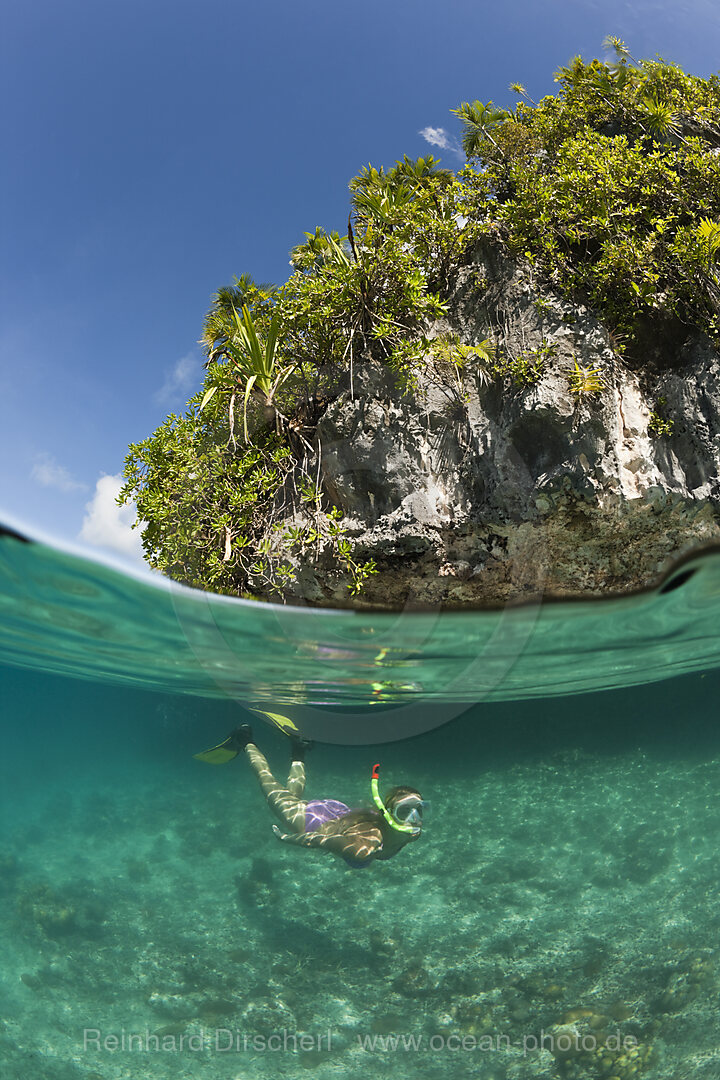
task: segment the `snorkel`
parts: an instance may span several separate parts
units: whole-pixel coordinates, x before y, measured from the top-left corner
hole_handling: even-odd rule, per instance
[[[380,765],[378,763],[374,765],[371,778],[371,791],[374,804],[383,815],[386,822],[394,829],[398,831],[414,834],[419,834],[421,830],[420,826],[402,824],[394,819],[388,810],[379,793],[379,771]]]

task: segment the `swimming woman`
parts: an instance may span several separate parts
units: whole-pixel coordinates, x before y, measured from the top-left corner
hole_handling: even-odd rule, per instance
[[[254,742],[250,725],[242,725],[218,746],[196,756],[212,763],[227,761],[244,752],[259,782],[270,809],[284,826],[284,830],[273,824],[273,832],[283,842],[303,847],[319,848],[341,858],[350,866],[356,868],[367,866],[374,860],[386,860],[394,856],[408,843],[418,839],[422,831],[423,811],[428,806],[418,791],[410,787],[394,787],[382,798],[379,793],[379,765],[374,766],[371,781],[374,808],[354,809],[335,799],[308,800],[303,799],[305,784],[304,752],[313,744],[303,738],[291,737],[291,763],[286,786],[281,785],[271,773],[267,760]]]

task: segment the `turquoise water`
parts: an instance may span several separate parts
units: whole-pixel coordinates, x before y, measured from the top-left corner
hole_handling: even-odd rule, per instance
[[[4,739],[0,765],[0,1077],[4,1080],[119,1080],[261,1078],[476,1077],[482,1080],[643,1077],[672,1080],[720,1077],[719,960],[720,730],[718,726],[720,570],[714,553],[689,563],[677,587],[619,601],[482,614],[363,616],[229,604],[139,580],[58,550],[0,539],[0,688]],[[242,705],[282,708],[319,739],[308,757],[308,796],[364,802],[374,761],[381,761],[383,782],[415,784],[434,805],[424,836],[388,862],[355,872],[327,856],[278,844],[265,805],[243,759],[215,769],[191,757],[245,719],[280,776],[288,763],[285,737]]]

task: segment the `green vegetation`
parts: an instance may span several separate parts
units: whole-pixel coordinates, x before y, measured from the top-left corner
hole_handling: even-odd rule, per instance
[[[648,431],[653,438],[669,437],[673,433],[674,425],[674,420],[667,415],[667,402],[666,398],[661,396],[657,400],[654,408],[650,415],[648,426]]]
[[[662,60],[635,61],[621,41],[609,39],[616,56],[611,62],[574,60],[556,74],[560,92],[534,103],[519,83],[510,88],[522,98],[511,110],[468,101],[457,107],[468,164],[456,176],[432,158],[404,159],[388,170],[367,165],[350,183],[351,209],[346,237],[318,227],[291,251],[292,275],[282,286],[257,285],[247,274],[216,293],[200,338],[207,357],[205,382],[181,416],[171,415],[151,437],[130,447],[120,501],[135,499],[143,526],[143,544],[149,564],[188,584],[233,594],[284,594],[294,577],[293,555],[307,550],[346,578],[354,594],[375,567],[356,554],[337,508],[318,488],[318,421],[338,394],[353,396],[359,363],[385,363],[397,376],[398,395],[412,388],[420,367],[432,357],[453,365],[459,389],[461,371],[471,369],[480,384],[498,380],[509,392],[522,392],[539,379],[555,348],[547,342],[514,357],[492,340],[502,329],[488,324],[488,338],[478,343],[436,332],[436,321],[446,315],[459,272],[479,240],[529,261],[545,292],[588,305],[604,322],[627,363],[642,365],[653,341],[671,350],[693,328],[720,342],[720,222],[720,79],[699,79]],[[567,376],[571,390],[581,397],[603,391],[601,373],[576,363]],[[479,305],[490,283],[483,271],[474,276]],[[534,302],[543,320],[551,309],[540,299]]]
[[[555,75],[561,91],[534,105],[521,101],[513,112],[482,127],[476,106],[462,106],[458,112],[465,126],[464,142],[478,175],[466,179],[476,190],[475,216],[515,254],[526,256],[545,281],[566,297],[589,304],[615,330],[627,335],[629,356],[642,357],[646,341],[660,334],[678,339],[694,326],[717,340],[720,335],[720,288],[713,264],[720,246],[720,226],[712,220],[720,214],[720,80],[715,76],[705,80],[685,74],[678,66],[660,61],[634,61],[621,41],[609,40],[617,55],[613,63],[584,62],[578,57]]]
[[[558,344],[552,344],[543,339],[540,346],[533,350],[514,356],[498,351],[492,369],[493,377],[505,380],[512,386],[520,389],[527,388],[537,383],[541,378],[547,362],[557,352]]]
[[[347,578],[350,594],[355,594],[376,565],[358,558],[337,511],[315,487],[317,464],[312,440],[319,417],[341,389],[352,393],[354,368],[361,357],[388,364],[407,387],[429,344],[423,332],[444,314],[456,271],[478,230],[474,224],[460,225],[466,193],[464,184],[429,157],[402,161],[387,172],[367,166],[351,183],[352,209],[347,238],[318,229],[292,250],[293,275],[279,288],[256,285],[247,275],[215,294],[201,339],[207,358],[205,385],[190,401],[184,416],[171,415],[151,437],[130,447],[120,501],[135,499],[143,523],[143,545],[149,564],[188,584],[233,594],[284,592],[294,575],[291,555],[308,549]]]
[[[578,394],[579,398],[585,395],[600,393],[604,389],[604,385],[601,374],[599,369],[585,367],[578,364],[577,359],[574,360],[574,368],[566,372],[571,392]]]

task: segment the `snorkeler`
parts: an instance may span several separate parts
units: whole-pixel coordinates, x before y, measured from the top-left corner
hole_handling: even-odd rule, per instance
[[[286,787],[272,776],[267,760],[255,744],[250,726],[244,725],[236,729],[223,743],[195,757],[214,764],[228,761],[244,751],[257,777],[270,809],[285,827],[286,832],[273,824],[273,832],[283,842],[304,847],[320,848],[342,858],[350,866],[356,868],[367,866],[374,860],[386,860],[397,854],[406,844],[419,838],[422,830],[423,811],[428,806],[418,791],[410,787],[394,787],[382,798],[378,791],[379,765],[374,765],[370,786],[375,808],[353,809],[335,799],[304,800],[305,776],[304,755],[313,743],[296,736],[291,736],[291,764]]]

